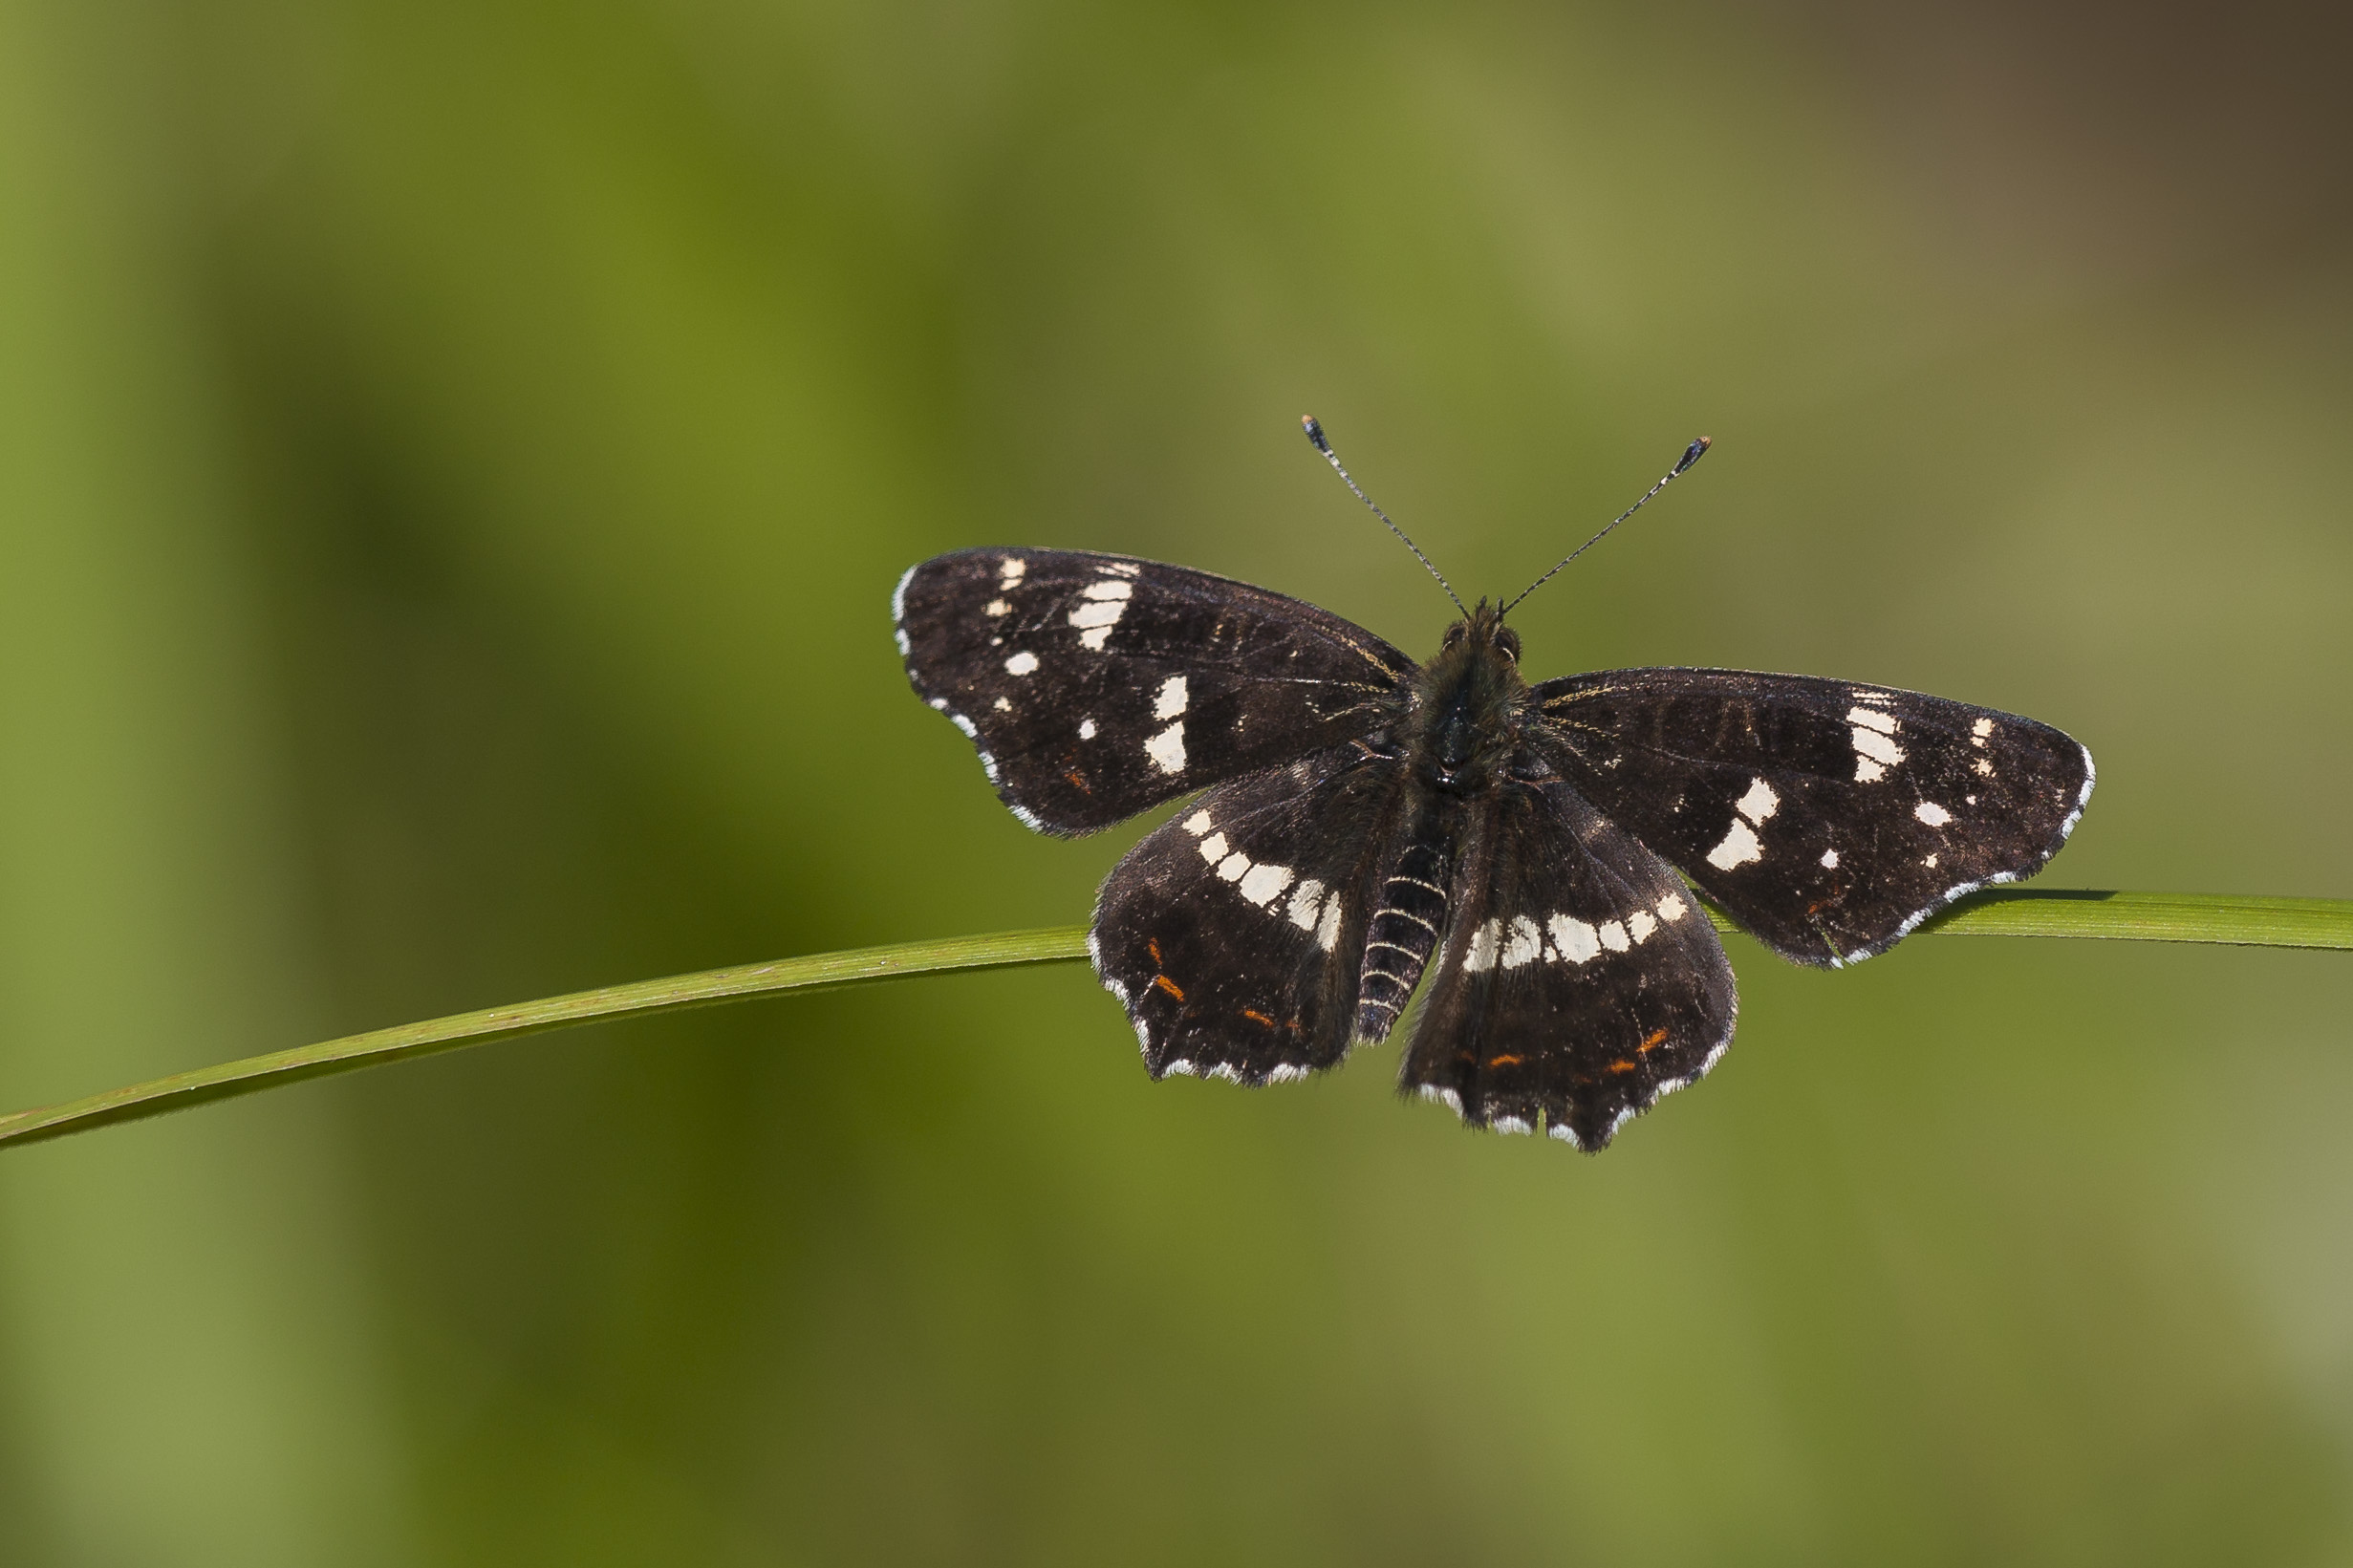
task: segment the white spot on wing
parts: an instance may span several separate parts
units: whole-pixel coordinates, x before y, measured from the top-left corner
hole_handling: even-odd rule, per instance
[[[1512,918],[1508,941],[1503,946],[1499,958],[1501,967],[1508,969],[1522,966],[1540,956],[1543,950],[1542,930],[1534,920],[1525,915],[1519,915]]]
[[[1657,911],[1661,919],[1669,923],[1676,922],[1687,913],[1688,907],[1678,894],[1670,893],[1657,905]]]
[[[1108,629],[1115,624],[1124,614],[1126,604],[1117,600],[1108,602],[1090,600],[1071,610],[1067,617],[1069,625],[1081,629],[1097,628]]]
[[[1108,625],[1082,632],[1079,639],[1082,646],[1092,651],[1102,651],[1106,646],[1111,630]]]
[[[1892,765],[1901,762],[1905,755],[1886,734],[1857,726],[1851,732],[1854,748],[1859,756],[1869,758],[1884,764]]]
[[[1183,722],[1179,720],[1146,741],[1145,749],[1154,765],[1163,773],[1174,774],[1180,773],[1187,763],[1183,734]]]
[[[1266,1081],[1269,1085],[1285,1083],[1303,1080],[1308,1076],[1308,1069],[1304,1065],[1293,1063],[1278,1063],[1267,1070]]]
[[[1938,803],[1923,802],[1915,806],[1913,814],[1917,820],[1930,827],[1941,827],[1952,821],[1952,814]]]
[[[1039,669],[1039,660],[1034,653],[1023,649],[1004,659],[1004,667],[1007,672],[1016,676],[1025,676]]]
[[[1591,925],[1563,913],[1556,913],[1550,918],[1549,927],[1554,948],[1561,960],[1582,964],[1596,956],[1601,950],[1597,933]]]
[[[1239,890],[1242,897],[1255,905],[1265,906],[1292,882],[1296,873],[1291,868],[1261,864],[1251,868],[1240,884]]]
[[[1884,724],[1858,721],[1849,731],[1856,756],[1855,782],[1876,782],[1885,777],[1889,768],[1903,762],[1906,755],[1890,738],[1896,726],[1892,720],[1866,709],[1850,709],[1849,719],[1883,720]]]
[[[1523,1119],[1510,1116],[1501,1116],[1492,1119],[1488,1125],[1490,1131],[1505,1134],[1530,1134],[1533,1130],[1531,1125]]]
[[[1101,563],[1101,570],[1132,578],[1139,575],[1141,568],[1138,563],[1122,561],[1108,561]]]
[[[1200,842],[1198,848],[1204,859],[1213,865],[1225,858],[1229,848],[1225,836],[1221,833],[1215,833]]]
[[[961,714],[951,713],[947,715],[960,730],[969,739],[978,739],[977,726],[967,718]]]
[[[1730,825],[1722,841],[1706,855],[1707,862],[1724,871],[1761,858],[1761,844],[1747,822],[1736,818]]]
[[[1648,910],[1634,912],[1627,920],[1627,928],[1633,941],[1639,943],[1648,937],[1657,927],[1657,921]]]
[[[1213,825],[1210,814],[1203,810],[1198,810],[1185,820],[1183,826],[1197,836],[1206,833]]]
[[[1188,702],[1187,679],[1182,674],[1169,677],[1161,686],[1155,697],[1154,719],[1158,720],[1169,720],[1180,717],[1185,713]]]
[[[1336,891],[1326,903],[1315,936],[1318,946],[1328,953],[1336,947],[1342,915],[1342,900]]]
[[[1421,1085],[1418,1091],[1424,1099],[1445,1105],[1459,1117],[1462,1113],[1460,1098],[1454,1090],[1435,1085]]]
[[[1001,696],[995,699],[992,705],[994,711],[1003,712],[1010,712],[1012,706],[1008,699]]]
[[[1225,857],[1215,869],[1220,878],[1230,882],[1239,881],[1250,869],[1252,864],[1246,855],[1237,849]]]
[[[1995,728],[1994,720],[1981,718],[1974,722],[1972,728],[1972,741],[1974,745],[1982,746]]]
[[[1500,920],[1490,919],[1479,927],[1474,933],[1464,959],[1465,970],[1475,973],[1483,972],[1495,967],[1500,946]]]
[[[1026,569],[1026,561],[1022,558],[1008,558],[1001,564],[1001,585],[1008,589],[1023,578]]]
[[[1613,952],[1627,952],[1631,943],[1625,926],[1612,920],[1597,927],[1597,934],[1602,946]]]
[[[1778,809],[1779,800],[1775,791],[1760,778],[1754,778],[1749,789],[1736,805],[1736,808],[1752,822],[1760,825]]]
[[[1848,722],[1859,727],[1867,728],[1890,736],[1896,732],[1897,721],[1893,716],[1878,710],[1859,707],[1851,707],[1846,717]]]
[[[908,634],[903,628],[895,629],[895,638],[898,650],[903,657],[911,654],[911,642]]]
[[[1010,606],[1004,599],[1000,598],[990,601],[984,608],[984,614],[991,617],[999,617],[1009,613]]]
[[[1838,851],[1834,848],[1824,850],[1820,860],[1820,865],[1825,869],[1836,869],[1840,859]]]
[[[1104,578],[1090,584],[1082,591],[1084,598],[1093,601],[1127,601],[1133,593],[1133,584],[1121,578]]]
[[[1091,718],[1087,718],[1082,720],[1077,732],[1082,741],[1091,740],[1097,732],[1097,728]]]
[[[1310,878],[1301,882],[1294,891],[1287,910],[1287,915],[1291,922],[1304,931],[1312,931],[1316,926],[1320,904],[1327,888],[1320,880]]]

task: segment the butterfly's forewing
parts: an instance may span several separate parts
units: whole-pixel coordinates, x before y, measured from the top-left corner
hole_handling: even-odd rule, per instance
[[[1349,744],[1220,785],[1139,843],[1115,868],[1101,890],[1089,944],[1100,977],[1127,1009],[1154,1078],[1181,1071],[1259,1085],[1337,1063],[1353,1037],[1369,920],[1385,857],[1395,839],[1405,791],[1402,763],[1363,744]]]
[[[1588,1150],[1605,1147],[1624,1121],[1708,1070],[1730,1041],[1737,1010],[1734,977],[1707,916],[1667,865],[1560,782],[1540,785],[1511,780],[1482,801],[1460,850],[1454,887],[1455,916],[1414,1026],[1402,1075],[1405,1085],[1447,1102],[1470,1124],[1513,1131],[1545,1130]]]
[[[1091,831],[1194,790],[1365,735],[1380,721],[1377,706],[1414,668],[1398,650],[1335,615],[1281,594],[1187,569],[1090,552],[993,548],[942,554],[909,570],[894,602],[901,648],[915,690],[973,738],[999,794],[1028,826],[1057,834]]]
[[[1884,950],[1937,909],[1970,890],[2032,874],[2060,848],[2088,801],[2094,775],[2089,752],[2062,732],[2028,719],[1917,694],[1831,679],[1713,670],[1643,669],[1592,673],[1539,685],[1534,695],[1560,750],[1555,762],[1579,791],[1678,869],[1731,916],[1783,956],[1812,965],[1852,963]]]

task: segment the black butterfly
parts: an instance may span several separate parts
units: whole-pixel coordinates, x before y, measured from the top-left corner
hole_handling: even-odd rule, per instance
[[[1609,671],[1527,684],[1504,606],[1471,608],[1425,665],[1336,615],[1272,591],[1189,569],[1092,552],[987,548],[940,555],[909,570],[894,599],[899,642],[915,690],[974,740],[996,790],[1024,824],[1051,834],[1089,833],[1197,789],[1199,801],[1136,845],[1102,885],[1089,945],[1102,981],[1127,1007],[1152,1077],[1189,1072],[1256,1085],[1298,1079],[1389,1033],[1435,956],[1401,1082],[1496,1131],[1546,1132],[1595,1151],[1630,1118],[1711,1068],[1730,1042],[1738,1005],[1733,973],[1692,888],[1786,959],[1838,967],[1880,953],[1963,892],[2034,873],[2068,836],[2093,788],[2090,754],[2062,732],[2020,717],[1879,686],[1804,677],[1672,668]],[[1669,481],[1706,450],[1695,441]]]

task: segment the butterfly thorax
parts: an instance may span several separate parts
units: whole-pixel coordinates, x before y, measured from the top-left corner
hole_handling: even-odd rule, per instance
[[[1411,683],[1409,706],[1397,739],[1404,744],[1414,777],[1447,795],[1472,795],[1488,787],[1521,749],[1530,689],[1519,672],[1520,640],[1501,621],[1500,612],[1481,599],[1467,618],[1449,627],[1437,655],[1418,669]]]

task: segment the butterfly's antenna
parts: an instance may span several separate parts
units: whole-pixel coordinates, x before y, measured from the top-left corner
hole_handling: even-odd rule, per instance
[[[1371,500],[1348,473],[1328,442],[1319,421],[1312,415],[1303,419],[1303,425],[1308,439],[1356,497],[1398,537],[1436,580],[1459,612],[1467,616],[1469,612],[1442,574],[1394,522]]]
[[[1711,438],[1703,436],[1693,441],[1673,469],[1623,513],[1574,550],[1503,607],[1504,612],[1519,603],[1654,498],[1674,479],[1693,466],[1712,445]]]

